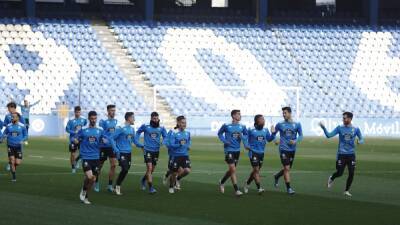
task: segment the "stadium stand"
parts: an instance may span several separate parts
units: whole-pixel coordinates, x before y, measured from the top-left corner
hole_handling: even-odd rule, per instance
[[[235,64],[239,64],[243,68],[244,60],[229,61],[227,56],[221,53],[229,51],[236,44],[240,50],[250,51],[279,87],[301,87],[300,102],[300,117],[325,117],[336,116],[345,110],[350,110],[363,117],[396,117],[400,115],[395,109],[399,102],[398,94],[399,90],[398,81],[394,75],[400,74],[399,58],[392,58],[399,56],[399,28],[395,26],[385,27],[379,32],[373,32],[366,26],[344,25],[294,25],[280,24],[264,29],[256,25],[183,22],[166,22],[153,25],[135,21],[113,20],[110,25],[128,51],[132,55],[153,84],[163,86],[182,85],[181,72],[173,68],[174,61],[167,61],[162,49],[174,54],[183,54],[175,59],[182,63],[181,67],[185,67],[186,58],[195,58],[200,67],[192,66],[190,70],[207,74],[216,86],[221,89],[227,86],[235,86],[237,90],[230,90],[223,94],[245,97],[248,91],[241,75],[237,74],[238,68]],[[219,109],[218,104],[211,104],[205,99],[216,95],[212,91],[200,98],[191,92],[171,89],[167,90],[163,89],[158,93],[167,100],[177,115],[181,113],[195,115],[204,113],[211,116],[226,115],[229,111]],[[206,34],[208,41],[214,37],[224,37],[229,45],[205,48],[197,40]],[[376,64],[383,63],[389,59],[393,61],[390,72],[381,67],[371,73],[357,69],[361,68],[370,68],[371,60]],[[377,86],[366,89],[364,84],[356,83],[362,79],[364,73],[368,77],[364,78],[371,83],[378,79],[391,86],[391,90]],[[283,104],[295,105],[296,92],[288,92]],[[381,55],[363,60],[358,59],[367,55]],[[386,43],[386,48],[373,48],[381,43]],[[191,47],[190,41],[196,42],[195,52]],[[248,101],[258,101],[249,97]],[[183,105],[182,99],[187,99]]]
[[[98,40],[88,21],[73,19],[64,20],[60,19],[45,19],[35,20],[8,18],[1,18],[0,25],[0,72],[4,77],[0,77],[1,81],[0,95],[5,97],[0,98],[0,104],[5,105],[10,97],[20,101],[26,96],[33,101],[41,98],[40,104],[32,109],[32,114],[48,114],[56,108],[56,104],[64,102],[71,107],[78,104],[79,94],[79,78],[82,82],[81,107],[89,109],[104,109],[107,104],[114,103],[118,105],[121,110],[134,110],[139,113],[145,113],[151,111],[145,104],[141,96],[137,95],[130,83],[114,64],[112,59]],[[36,88],[40,85],[44,88]]]

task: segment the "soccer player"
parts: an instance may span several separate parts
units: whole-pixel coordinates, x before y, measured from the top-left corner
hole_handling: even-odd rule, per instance
[[[89,125],[85,128],[80,130],[77,136],[74,140],[75,144],[80,145],[80,153],[82,160],[82,166],[85,176],[83,184],[79,197],[81,201],[85,204],[91,204],[88,198],[88,194],[92,187],[98,175],[100,164],[99,160],[100,154],[99,146],[101,142],[106,143],[108,142],[108,138],[104,134],[104,132],[102,128],[96,126],[97,118],[97,113],[94,111],[90,111],[88,114]]]
[[[39,100],[37,101],[32,104],[29,104],[29,103],[25,98],[24,103],[25,104],[18,104],[18,105],[21,109],[21,113],[24,120],[26,127],[28,133],[29,130],[29,124],[30,109],[36,105],[41,101]]]
[[[142,190],[146,190],[146,180],[148,185],[149,191],[151,193],[156,193],[156,189],[153,186],[153,180],[152,175],[158,162],[160,146],[162,145],[161,136],[164,141],[167,135],[166,129],[162,126],[160,126],[160,121],[158,112],[152,112],[150,122],[149,124],[143,124],[136,132],[136,141],[139,147],[143,149],[144,157],[144,161],[146,165],[146,174],[142,177],[141,182]],[[144,144],[140,143],[139,140],[142,132],[144,135]]]
[[[99,180],[101,169],[103,167],[104,163],[109,158],[110,166],[108,188],[108,192],[113,192],[113,180],[114,178],[117,161],[116,156],[111,145],[111,144],[110,140],[106,143],[101,143],[100,148],[100,166],[99,175],[97,178],[95,186],[95,191],[98,192],[100,191],[100,187]],[[115,119],[116,107],[115,105],[109,105],[107,106],[107,110],[108,118],[105,120],[100,120],[99,125],[99,126],[103,128],[105,135],[109,139],[110,139],[115,131],[117,124],[117,120]]]
[[[22,162],[23,155],[22,152],[22,146],[23,142],[27,140],[27,133],[25,125],[19,122],[21,117],[19,113],[13,111],[12,115],[12,123],[7,125],[4,131],[4,137],[7,138],[8,157],[11,168],[10,169],[12,177],[12,182],[16,182],[16,169]]]
[[[171,172],[170,178],[169,193],[174,194],[176,190],[180,190],[180,180],[191,172],[191,162],[189,158],[189,152],[191,144],[191,139],[190,132],[186,131],[186,127],[187,125],[185,116],[177,116],[177,123],[176,127],[168,132],[166,144],[170,151],[169,169]]]
[[[74,109],[74,118],[69,120],[66,126],[66,132],[69,133],[69,137],[70,143],[69,142],[70,161],[72,169],[72,173],[76,173],[76,169],[80,167],[79,166],[80,155],[77,156],[77,152],[79,149],[79,144],[75,144],[74,141],[79,132],[82,128],[83,127],[87,125],[87,119],[81,117],[81,107],[79,106],[75,106]]]
[[[125,125],[121,127],[117,127],[117,128],[111,140],[113,149],[119,161],[119,166],[122,167],[116,182],[115,191],[116,195],[122,195],[121,190],[121,185],[126,176],[127,175],[131,165],[131,161],[132,143],[137,144],[135,137],[135,131],[132,126],[134,123],[134,112],[127,112],[125,115]]]
[[[248,139],[244,141],[245,147],[248,151],[248,155],[253,169],[247,181],[244,186],[244,193],[248,193],[249,190],[249,186],[253,180],[255,181],[259,195],[265,191],[261,186],[260,170],[263,164],[264,157],[265,147],[267,143],[273,141],[276,135],[271,135],[268,128],[264,128],[265,124],[265,120],[263,115],[258,114],[254,118],[254,128],[248,128]],[[273,125],[271,129],[272,134],[276,131]]]
[[[274,143],[279,144],[280,157],[283,169],[274,175],[275,187],[278,187],[279,179],[283,174],[285,182],[286,185],[287,193],[291,195],[296,194],[292,187],[291,189],[290,182],[290,169],[292,168],[295,156],[297,145],[303,138],[303,134],[301,124],[292,120],[292,111],[290,107],[283,107],[282,109],[284,121],[278,123],[275,127],[275,132],[273,132],[273,135],[279,132],[280,140]]]
[[[332,132],[328,132],[323,123],[320,121],[320,125],[323,130],[326,137],[329,138],[339,135],[339,142],[337,154],[336,167],[336,172],[331,175],[328,180],[327,187],[331,188],[335,179],[343,175],[343,173],[347,165],[348,171],[348,176],[345,190],[344,195],[351,197],[351,193],[349,192],[353,179],[356,165],[355,146],[355,142],[358,144],[363,144],[364,140],[359,128],[352,125],[352,121],[353,115],[351,112],[343,112],[343,124],[336,127]]]
[[[7,109],[9,113],[5,116],[4,120],[4,124],[7,126],[8,124],[12,123],[13,117],[13,113],[17,112],[16,109],[17,106],[15,102],[9,102],[7,105]],[[23,124],[25,124],[25,119],[20,114],[20,118],[19,122]]]
[[[241,119],[241,114],[240,110],[231,110],[232,123],[222,125],[218,132],[218,138],[222,141],[224,145],[225,161],[228,165],[228,170],[220,181],[219,184],[220,192],[224,193],[225,189],[224,188],[224,184],[230,177],[235,191],[235,196],[241,196],[243,193],[239,189],[237,183],[236,168],[240,155],[240,146],[242,139],[247,139],[247,130],[245,126],[239,123]]]
[[[7,104],[8,115],[7,113],[4,119],[4,123],[3,121],[4,126],[8,126],[7,125],[12,123],[13,113],[17,112],[16,109],[16,103],[12,101]],[[10,171],[11,167],[11,162],[9,162],[6,167],[6,170],[9,171]],[[21,115],[20,118],[19,122],[23,124],[26,123]]]

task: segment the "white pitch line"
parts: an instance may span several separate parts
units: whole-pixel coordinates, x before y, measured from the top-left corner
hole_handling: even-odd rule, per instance
[[[44,157],[43,156],[35,155],[28,155],[28,157],[34,158],[38,158],[43,159]]]
[[[66,161],[70,160],[68,158],[54,157],[51,158],[57,160],[62,160]]]

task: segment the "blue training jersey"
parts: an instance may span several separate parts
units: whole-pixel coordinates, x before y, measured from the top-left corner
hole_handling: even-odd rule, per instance
[[[100,147],[112,147],[111,143],[111,139],[116,128],[118,123],[116,119],[112,118],[113,119],[110,118],[103,120],[100,120],[99,125],[104,130],[104,134],[107,138],[108,142],[106,143],[101,142]]]
[[[22,145],[22,142],[26,141],[28,136],[27,135],[27,131],[25,125],[21,123],[15,123],[17,124],[12,123],[7,125],[4,131],[4,136],[7,137],[7,144],[8,146],[19,147]]]
[[[9,113],[5,116],[4,121],[4,125],[7,125],[12,123],[12,115],[13,114]],[[20,123],[25,124],[25,120],[23,116],[20,116],[20,120],[19,121]]]
[[[3,121],[0,119],[0,142],[2,138]]]
[[[189,149],[191,145],[191,139],[190,132],[189,132],[185,130],[181,131],[177,129],[173,129],[175,130],[170,130],[167,135],[167,139],[166,144],[168,148],[169,155],[173,157],[180,156],[188,156],[189,154]]]
[[[347,126],[343,125],[340,125],[335,128],[332,132],[328,132],[326,128],[322,127],[323,130],[326,137],[329,138],[336,136],[338,133],[339,137],[338,151],[337,153],[338,155],[343,154],[355,154],[355,139],[357,138],[359,139],[359,143],[364,143],[364,141],[363,137],[359,128],[351,125]]]
[[[238,124],[232,123],[230,124],[225,124],[219,129],[218,134],[219,139],[223,142],[224,146],[224,152],[234,151],[235,152],[240,151],[240,146],[242,139],[246,139],[247,137],[247,130],[245,126],[241,124],[237,123]]]
[[[87,125],[87,119],[81,117],[79,118],[74,118],[69,120],[67,124],[65,129],[68,134],[69,132],[69,137],[70,143],[73,143],[74,139],[78,137],[77,136],[79,132],[83,127]]]
[[[36,102],[26,107],[25,105],[21,104],[16,104],[21,108],[21,112],[22,116],[26,119],[29,119],[30,111],[30,109],[39,103],[41,101],[36,101]]]
[[[301,124],[296,122],[290,121],[283,121],[278,123],[275,127],[275,133],[279,132],[280,138],[279,151],[296,151],[296,147],[298,142],[300,142],[303,138],[303,134]],[[292,140],[296,142],[295,144],[290,144],[291,139]]]
[[[138,147],[144,148],[145,151],[158,152],[160,148],[162,143],[161,140],[161,136],[163,140],[167,137],[167,132],[165,128],[161,126],[159,127],[152,127],[151,125],[147,124],[142,124],[136,132],[136,141],[138,145]],[[141,133],[144,133],[144,144],[140,143],[140,139]]]
[[[132,144],[133,142],[136,146],[137,144],[135,138],[135,132],[134,128],[130,125],[126,125],[122,127],[117,127],[115,131],[111,140],[112,145],[114,152],[119,153],[131,153],[132,151]]]
[[[79,131],[78,135],[77,136],[80,143],[80,154],[82,158],[82,159],[89,160],[98,160],[100,156],[100,143],[104,141],[107,142],[107,138],[104,134],[104,132],[102,128],[98,127],[88,127]]]
[[[248,129],[248,136],[247,140],[244,141],[246,147],[250,148],[251,151],[258,153],[264,153],[265,151],[265,147],[267,143],[273,141],[275,137],[275,134],[270,134],[268,128],[257,129],[254,127]],[[249,154],[251,154],[250,151]]]

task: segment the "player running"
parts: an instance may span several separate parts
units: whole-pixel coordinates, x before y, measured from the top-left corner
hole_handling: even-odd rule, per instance
[[[100,164],[99,175],[97,178],[94,190],[98,193],[100,191],[100,187],[99,180],[101,169],[103,167],[104,163],[107,159],[109,159],[110,165],[109,175],[108,188],[107,188],[109,192],[113,192],[113,180],[114,178],[117,161],[116,156],[111,145],[110,141],[107,142],[109,143],[101,143],[100,148]],[[105,120],[100,120],[99,125],[99,126],[103,128],[105,136],[109,139],[110,139],[115,131],[117,124],[117,120],[115,119],[116,107],[115,105],[109,105],[107,106],[107,110],[108,118]]]
[[[29,129],[30,121],[29,122],[30,113],[30,109],[36,105],[41,101],[39,100],[37,101],[32,104],[29,104],[29,103],[25,98],[24,103],[25,104],[18,104],[18,105],[21,109],[21,113],[24,120],[27,131],[28,133]]]
[[[8,126],[7,125],[12,123],[13,113],[17,113],[16,108],[17,107],[15,102],[12,101],[7,104],[8,115],[7,113],[6,115],[3,122],[4,126]],[[11,162],[9,160],[9,162],[6,166],[6,170],[9,171],[10,171],[11,165],[10,167]],[[19,122],[23,124],[25,123],[25,121],[21,115],[20,118]]]
[[[9,163],[11,166],[10,170],[12,177],[12,182],[16,182],[16,169],[22,162],[23,155],[22,152],[22,145],[27,139],[27,133],[25,125],[19,122],[21,117],[19,113],[13,111],[12,116],[12,123],[8,124],[5,129],[3,137],[7,139],[7,144]]]
[[[102,128],[96,126],[97,118],[97,113],[94,111],[90,111],[88,114],[89,126],[85,128],[80,130],[77,136],[74,140],[75,144],[80,145],[80,153],[82,160],[82,166],[85,176],[83,184],[79,197],[81,201],[85,204],[91,204],[88,198],[88,194],[92,187],[98,175],[100,164],[99,160],[100,154],[99,146],[101,142],[105,143],[109,142],[106,136],[104,136],[104,132]]]
[[[243,193],[239,189],[237,183],[236,168],[240,155],[240,146],[241,140],[247,138],[247,130],[245,126],[239,123],[241,119],[241,115],[240,110],[231,110],[232,123],[228,124],[225,124],[219,129],[218,134],[219,139],[223,142],[224,145],[225,161],[228,165],[228,170],[220,181],[219,184],[220,192],[224,194],[224,185],[228,178],[232,178],[231,179],[235,192],[235,196],[241,196]]]
[[[132,126],[134,123],[134,112],[127,112],[125,115],[125,125],[121,127],[117,127],[117,128],[112,137],[111,141],[113,149],[119,161],[119,166],[122,167],[116,182],[115,191],[116,195],[122,195],[121,190],[121,185],[127,174],[130,168],[131,164],[132,143],[137,144],[135,137],[135,131]]]
[[[169,193],[174,194],[176,190],[180,190],[180,180],[191,172],[191,162],[189,158],[189,152],[191,145],[191,139],[190,132],[186,131],[186,118],[183,116],[177,116],[177,123],[176,127],[168,132],[166,144],[169,149],[170,158],[169,163],[169,169],[171,172],[170,178]]]
[[[284,121],[278,123],[275,127],[275,132],[272,134],[275,135],[278,131],[280,136],[280,140],[275,143],[280,145],[279,146],[280,157],[283,169],[274,175],[275,187],[278,187],[279,179],[283,174],[285,182],[286,185],[287,193],[291,195],[295,194],[294,190],[290,185],[290,169],[292,168],[295,156],[297,145],[303,138],[303,134],[301,124],[292,120],[292,111],[290,107],[284,107],[282,109]]]
[[[339,142],[337,154],[336,167],[336,172],[331,175],[328,180],[327,187],[331,188],[335,179],[342,176],[344,171],[347,165],[348,171],[348,177],[346,182],[346,186],[345,190],[344,195],[350,197],[352,196],[349,190],[351,186],[353,179],[356,165],[355,146],[355,142],[358,144],[363,144],[364,140],[359,128],[352,125],[352,121],[353,115],[351,112],[343,112],[343,124],[336,127],[332,132],[328,132],[323,123],[320,121],[320,125],[323,130],[326,137],[329,138],[339,135]]]
[[[74,109],[74,118],[69,120],[66,126],[66,132],[69,133],[69,140],[70,164],[71,162],[72,173],[76,173],[76,169],[78,169],[79,165],[80,155],[77,156],[77,152],[79,149],[79,144],[75,144],[74,141],[79,132],[82,128],[83,127],[87,125],[87,119],[81,117],[81,107],[79,106],[75,106]]]
[[[143,149],[144,157],[144,161],[146,165],[146,171],[145,175],[141,178],[141,184],[142,190],[146,190],[146,180],[148,185],[149,191],[151,193],[156,193],[156,189],[153,186],[153,180],[152,175],[158,162],[160,146],[162,145],[161,138],[165,139],[167,135],[166,129],[162,126],[160,126],[160,121],[158,112],[152,112],[150,122],[149,124],[143,124],[136,132],[136,141],[139,147]],[[144,135],[144,144],[140,143],[139,140],[142,132]]]
[[[248,128],[248,140],[244,140],[245,147],[248,151],[248,155],[253,169],[247,181],[244,186],[244,193],[248,193],[249,189],[249,186],[252,182],[254,180],[258,190],[259,195],[265,191],[261,186],[260,170],[263,164],[265,148],[266,144],[274,140],[275,136],[274,134],[271,135],[268,128],[264,128],[265,122],[264,116],[259,114],[254,117],[254,128]],[[272,134],[276,131],[273,125],[271,129]]]

